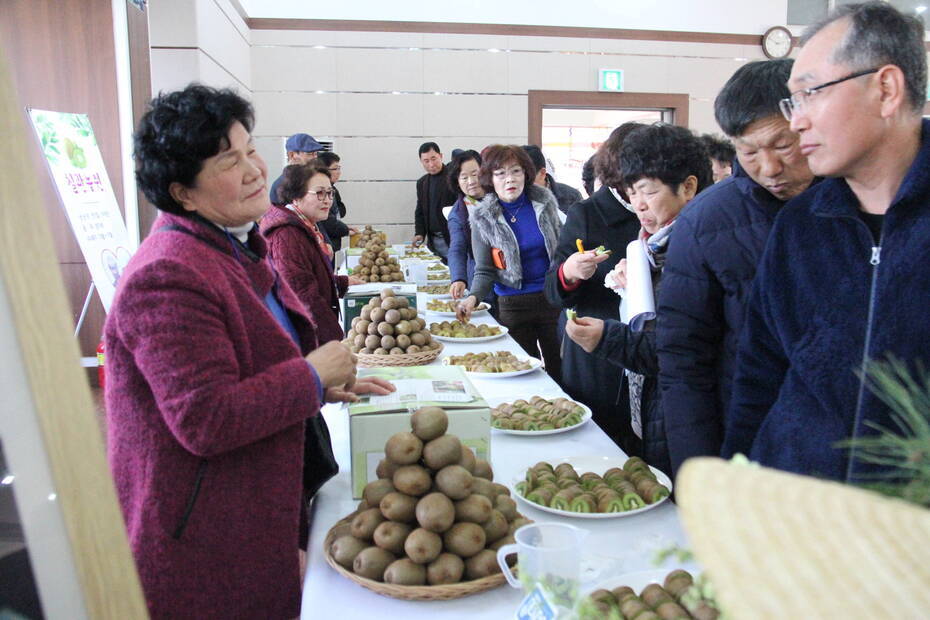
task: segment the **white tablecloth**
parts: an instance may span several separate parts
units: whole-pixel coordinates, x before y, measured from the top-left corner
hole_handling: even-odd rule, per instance
[[[511,618],[522,599],[523,593],[506,585],[484,593],[451,601],[420,602],[402,601],[378,595],[340,576],[325,563],[322,547],[326,533],[339,520],[353,511],[357,505],[350,492],[348,419],[343,408],[329,405],[323,411],[331,432],[335,453],[342,471],[321,489],[314,502],[307,573],[304,582],[301,619],[336,618],[340,620],[380,618]],[[687,545],[674,505],[668,501],[663,505],[638,515],[598,520],[559,517],[518,503],[518,510],[533,521],[565,521],[590,531],[583,549],[583,590],[603,579],[616,577],[623,573],[652,569],[656,551],[672,544]],[[526,468],[542,460],[550,461],[563,457],[592,455],[624,457],[623,453],[592,420],[582,427],[568,432],[540,437],[524,437],[491,432],[491,460],[496,481],[511,486],[511,482],[525,473]],[[564,396],[559,386],[541,370],[526,375],[505,379],[472,379],[476,387],[488,401],[514,400],[538,394],[545,397]],[[444,342],[445,349],[436,364],[446,355],[459,355],[472,351],[508,350],[525,355],[513,339],[508,337],[471,345]],[[452,319],[426,313],[427,324]],[[497,324],[491,316],[473,317],[473,322]]]

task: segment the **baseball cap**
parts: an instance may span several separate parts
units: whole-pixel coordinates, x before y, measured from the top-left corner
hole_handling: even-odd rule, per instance
[[[299,133],[290,136],[286,141],[285,150],[289,152],[315,152],[324,150],[323,146],[311,136],[305,133]]]

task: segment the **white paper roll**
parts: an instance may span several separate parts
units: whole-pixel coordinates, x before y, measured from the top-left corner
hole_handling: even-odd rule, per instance
[[[629,325],[633,331],[641,331],[646,322],[655,318],[655,303],[651,273],[651,268],[644,242],[640,240],[634,240],[628,244],[626,253],[627,265],[626,273],[627,285],[625,290],[624,303]]]

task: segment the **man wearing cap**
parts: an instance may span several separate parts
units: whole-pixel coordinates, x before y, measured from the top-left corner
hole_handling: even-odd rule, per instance
[[[458,198],[449,185],[446,178],[446,169],[439,146],[434,141],[421,144],[418,151],[421,164],[426,173],[416,183],[417,202],[415,209],[415,235],[412,241],[415,246],[425,241],[430,250],[445,261],[448,252],[449,234],[447,221],[442,212],[443,207],[452,206]]]
[[[311,136],[305,133],[299,133],[290,136],[285,143],[287,161],[286,165],[301,164],[305,163],[317,157],[318,152],[323,151],[324,147]],[[283,205],[278,196],[277,190],[283,178],[283,173],[273,182],[270,192],[270,199],[273,204],[279,205]]]
[[[810,187],[813,176],[801,151],[798,139],[779,109],[780,100],[789,95],[786,85],[794,60],[783,59],[748,63],[734,73],[717,96],[714,104],[717,123],[732,140],[737,149],[734,175],[702,191],[677,218],[673,240],[666,255],[662,284],[658,294],[656,335],[659,364],[659,383],[669,452],[673,473],[688,457],[719,454],[723,441],[725,412],[730,399],[738,342],[751,284],[775,218],[786,202]]]
[[[562,213],[567,214],[570,207],[577,203],[582,201],[581,193],[576,189],[566,184],[557,182],[547,170],[547,161],[540,147],[533,145],[522,145],[523,150],[527,152],[537,169],[537,173],[534,181],[535,185],[549,189],[554,195],[558,203],[558,208]]]
[[[784,207],[771,232],[750,297],[740,345],[723,449],[724,457],[741,451],[766,466],[848,482],[861,482],[882,467],[858,458],[859,452],[837,445],[839,441],[876,435],[876,426],[902,433],[889,410],[867,387],[866,376],[871,362],[894,356],[913,371],[930,359],[930,327],[925,303],[930,297],[927,263],[930,250],[930,124],[921,117],[927,91],[927,68],[923,23],[883,2],[840,6],[825,20],[806,31],[787,85],[792,94],[782,102],[782,109],[814,174],[828,177]]]

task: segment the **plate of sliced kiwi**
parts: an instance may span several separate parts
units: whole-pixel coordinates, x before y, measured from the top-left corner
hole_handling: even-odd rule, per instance
[[[545,398],[537,395],[530,398],[511,401],[491,401],[491,425],[494,432],[524,436],[540,436],[566,432],[584,425],[592,416],[591,410],[585,405],[563,397]]]
[[[459,301],[450,299],[432,298],[434,299],[428,300],[426,309],[429,313],[445,317],[456,317],[455,309]],[[471,313],[472,316],[479,316],[486,315],[491,306],[485,302],[481,302]]]
[[[591,620],[612,617],[674,618],[711,620],[720,615],[716,600],[707,595],[706,578],[702,574],[696,578],[686,570],[679,568],[670,572],[666,569],[634,572],[619,576],[598,584],[597,588],[585,595],[579,604],[577,610],[579,620]]]
[[[671,495],[672,483],[668,476],[658,469],[648,465],[639,457],[578,456],[559,459],[551,462],[540,462],[528,468],[524,477],[513,480],[514,497],[520,502],[543,511],[571,518],[602,519],[625,517],[648,511],[664,503]]]
[[[502,337],[508,333],[508,328],[505,326],[489,324],[463,323],[455,321],[444,321],[440,323],[431,323],[428,330],[436,340],[450,342],[463,342],[474,343],[487,341]]]
[[[469,353],[462,355],[445,357],[442,361],[443,365],[463,366],[467,375],[482,378],[506,378],[518,376],[533,372],[542,366],[542,362],[536,358],[528,357],[518,357],[508,351]]]

